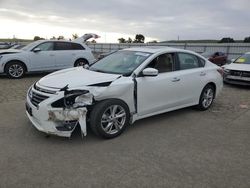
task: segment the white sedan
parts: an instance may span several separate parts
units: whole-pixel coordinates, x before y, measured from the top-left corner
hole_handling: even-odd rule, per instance
[[[245,54],[236,59],[233,63],[223,66],[224,72],[224,82],[231,84],[246,85],[250,86],[250,52],[249,52]]]
[[[86,126],[88,124],[96,135],[106,138],[112,138],[121,134],[125,129],[127,125],[137,120],[158,114],[186,107],[195,105],[202,110],[207,110],[212,104],[215,97],[219,94],[222,89],[223,85],[222,69],[207,60],[198,54],[190,51],[164,47],[151,47],[146,48],[131,48],[118,51],[100,60],[91,66],[88,70],[80,67],[62,70],[46,76],[30,87],[27,94],[26,111],[27,116],[37,129],[48,134],[52,134],[69,138],[78,124],[83,135],[87,135]]]
[[[13,49],[4,50],[0,50],[0,73],[5,73],[11,78],[19,78],[23,77],[25,73],[31,72],[46,71],[52,71],[77,66],[81,66],[85,64],[92,64],[95,60],[91,50],[84,42],[89,39],[93,37],[99,37],[94,34],[86,34],[72,42],[68,41],[50,40],[41,40],[31,43],[19,50]]]

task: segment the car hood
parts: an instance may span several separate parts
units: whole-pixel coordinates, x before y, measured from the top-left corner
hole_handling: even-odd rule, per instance
[[[6,49],[4,50],[0,50],[0,55],[8,54],[19,53],[23,50],[13,49]]]
[[[82,67],[77,67],[75,68],[66,69],[59,71],[55,72],[44,77],[39,80],[38,83],[39,85],[56,89],[60,89],[68,85],[69,88],[75,88],[79,87],[86,86],[103,83],[111,82],[120,77],[122,75],[115,74],[111,74],[103,73],[92,71],[85,69]]]
[[[224,68],[231,70],[246,71],[250,71],[250,64],[242,64],[232,63],[228,65],[223,66],[225,67]]]

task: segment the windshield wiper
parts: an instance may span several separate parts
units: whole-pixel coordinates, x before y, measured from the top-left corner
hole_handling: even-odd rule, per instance
[[[106,72],[101,70],[95,69],[89,69],[92,71],[103,73],[108,73]]]

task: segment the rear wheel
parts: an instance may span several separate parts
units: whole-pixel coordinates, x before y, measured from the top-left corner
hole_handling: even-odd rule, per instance
[[[25,70],[26,70],[24,65],[22,65],[24,64],[17,61],[15,61],[8,63],[6,66],[5,71],[9,78],[16,79],[22,78],[24,76],[25,72]]]
[[[88,61],[84,59],[78,59],[75,63],[74,65],[75,67],[80,66],[88,65]]]
[[[123,102],[119,100],[115,99],[108,99],[110,100],[105,100],[95,105],[90,115],[90,125],[92,130],[95,134],[104,138],[112,138],[116,137],[121,134],[129,123],[129,110],[126,104]]]
[[[198,107],[198,109],[202,110],[206,110],[209,109],[212,104],[215,97],[215,89],[213,85],[209,84],[210,85],[205,86],[203,90],[202,91],[199,102]]]

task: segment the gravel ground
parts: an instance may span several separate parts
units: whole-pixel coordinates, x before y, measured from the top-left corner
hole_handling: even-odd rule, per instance
[[[90,132],[86,138],[81,139],[79,130],[75,132],[71,139],[55,137],[47,137],[33,128],[25,115],[24,100],[28,87],[44,75],[30,75],[20,80],[10,80],[1,75],[0,80],[1,91],[0,96],[0,187],[120,187],[221,187],[250,187],[250,88],[226,85],[210,110],[203,112],[188,108],[156,116],[139,121],[129,127],[120,137],[110,140],[103,140],[96,137]]]

